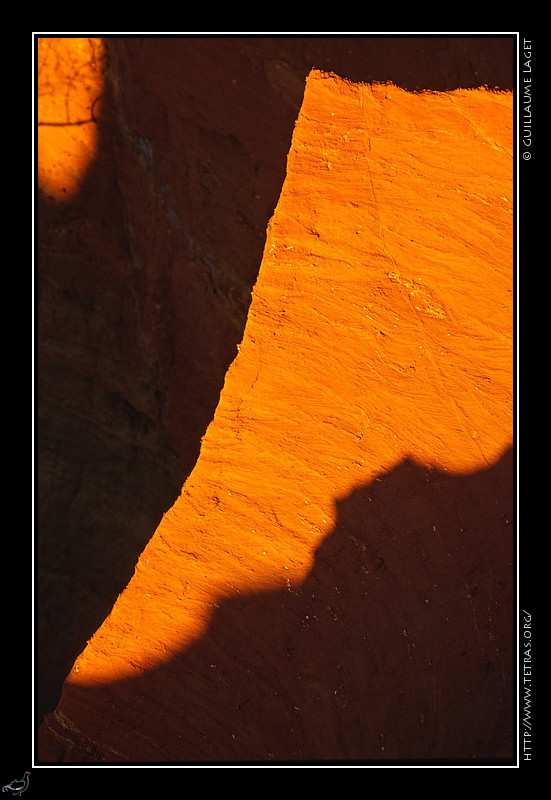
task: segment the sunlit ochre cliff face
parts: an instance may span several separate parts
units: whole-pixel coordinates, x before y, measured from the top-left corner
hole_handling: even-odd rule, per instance
[[[39,189],[48,197],[57,201],[69,201],[76,195],[96,152],[97,142],[97,116],[99,112],[103,78],[103,62],[104,51],[101,39],[68,37],[60,38],[45,38],[38,38],[37,57],[37,72],[38,76],[37,93],[37,164]]]
[[[280,749],[293,757],[326,756],[357,725],[341,755],[447,755],[458,746],[470,755],[485,737],[490,743],[507,715],[512,573],[508,475],[488,479],[512,443],[512,95],[487,91],[411,94],[396,87],[348,83],[326,73],[313,72],[308,80],[287,163],[287,176],[270,226],[245,331],[195,468],[141,556],[132,580],[74,665],[58,708],[44,729],[69,762],[81,747],[93,747],[100,760],[179,760],[183,755],[269,758],[277,751],[279,733],[297,738]]]
[[[150,666],[164,659],[163,647],[172,652],[196,639],[209,623],[207,595],[215,602],[221,595],[276,586],[280,579],[303,581],[312,565],[314,550],[335,525],[335,502],[408,458],[452,474],[468,474],[493,466],[512,443],[512,336],[511,277],[512,187],[511,96],[481,91],[415,96],[394,87],[347,86],[315,73],[309,81],[288,160],[288,173],[274,217],[269,227],[263,260],[239,354],[229,370],[215,417],[203,440],[201,456],[182,493],[143,554],[133,580],[96,642],[121,619],[133,621],[145,634],[131,641],[132,656],[123,648],[80,673],[79,680],[113,680],[132,672],[134,662]],[[189,581],[184,603],[163,570],[163,592],[177,604],[160,624],[151,624],[149,597],[158,594],[156,564],[169,559],[174,541],[187,540],[191,549],[203,546],[205,537],[218,544],[201,559],[199,578],[196,558],[178,557],[174,581]],[[162,632],[162,643],[150,644],[146,631]],[[146,603],[136,603],[132,593],[139,583]],[[82,659],[95,658],[93,645]]]

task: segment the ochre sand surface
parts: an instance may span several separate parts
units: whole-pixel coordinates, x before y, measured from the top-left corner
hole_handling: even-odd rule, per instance
[[[514,542],[513,389],[513,94],[480,90],[410,93],[391,85],[362,85],[314,70],[309,76],[291,145],[283,190],[267,231],[265,249],[239,353],[229,369],[213,421],[206,432],[196,466],[140,558],[134,576],[68,676],[58,707],[45,721],[39,733],[39,762],[257,762],[397,758],[501,758],[513,754],[513,546]]]

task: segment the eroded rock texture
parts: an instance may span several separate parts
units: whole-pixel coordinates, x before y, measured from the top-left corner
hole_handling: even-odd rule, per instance
[[[118,115],[145,114],[137,121],[112,121],[120,205],[96,221],[98,231],[120,255],[101,280],[106,306],[118,268],[125,277],[127,310],[106,348],[119,387],[128,361],[144,362],[142,377],[123,393],[98,386],[84,367],[72,430],[83,436],[86,407],[99,428],[107,413],[120,415],[117,449],[105,421],[106,452],[96,463],[97,481],[75,480],[75,497],[95,486],[96,516],[108,511],[96,482],[120,496],[120,518],[107,520],[122,540],[140,508],[153,517],[147,498],[158,492],[158,509],[170,494],[159,473],[165,471],[176,485],[183,468],[186,434],[197,451],[201,424],[191,406],[214,413],[193,470],[144,549],[128,586],[69,672],[60,702],[41,728],[39,758],[48,763],[285,762],[352,759],[456,758],[470,760],[510,757],[513,749],[513,642],[512,269],[513,109],[511,92],[480,90],[415,93],[398,86],[355,81],[323,71],[311,72],[301,101],[279,200],[263,241],[257,218],[248,245],[236,245],[240,222],[220,210],[220,224],[207,228],[221,197],[204,186],[208,174],[223,186],[233,169],[260,177],[271,123],[264,119],[265,140],[254,130],[246,147],[236,132],[241,107],[226,96],[223,133],[209,122],[209,106],[188,99],[209,59],[188,72],[185,92],[170,68],[176,42],[166,46],[162,67],[167,86],[153,97],[146,53],[152,42],[117,42],[111,79],[119,94]],[[263,57],[256,65],[257,40],[242,42],[231,82],[244,81],[252,64],[260,67],[282,104],[300,103],[296,70]],[[137,454],[126,466],[127,492],[99,466],[118,471],[108,447]],[[124,103],[125,72],[135,51],[143,54],[143,77]],[[243,181],[236,190],[235,215],[269,213],[243,200],[253,184]],[[214,169],[202,147],[223,134],[228,156]],[[195,136],[194,161],[182,157],[187,179],[175,184],[176,156]],[[168,119],[169,96],[181,111],[184,140],[176,139]],[[246,285],[254,280],[254,252],[263,246],[262,262],[248,308]],[[209,394],[197,377],[210,363],[219,366]],[[194,190],[204,202],[188,204],[173,198]],[[168,152],[156,146],[154,120],[161,125]],[[167,457],[162,438],[167,434],[175,458]],[[66,354],[79,343],[75,335],[64,343]],[[267,180],[277,184],[277,170],[266,168]],[[220,337],[208,326],[215,311]],[[252,120],[262,99],[251,97]],[[236,332],[248,309],[244,335]],[[150,197],[147,213],[137,200]],[[144,355],[155,352],[157,368]]]
[[[47,177],[37,196],[37,469],[37,717],[55,706],[64,676],[131,576],[137,557],[195,463],[201,439],[217,405],[220,389],[239,343],[265,243],[266,227],[280,195],[293,128],[302,101],[305,78],[312,67],[330,70],[355,82],[391,81],[409,91],[481,86],[513,88],[514,46],[512,38],[380,37],[110,37],[77,41],[73,53],[54,39],[42,39],[38,51],[39,133],[70,157],[60,197],[51,191],[52,164],[39,163],[39,175]],[[79,184],[71,170],[94,150],[84,180]],[[93,135],[94,146],[86,145],[85,133]],[[100,90],[93,87],[97,77],[104,79]]]

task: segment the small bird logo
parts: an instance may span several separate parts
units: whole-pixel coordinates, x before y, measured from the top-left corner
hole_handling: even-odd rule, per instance
[[[2,791],[11,791],[14,796],[20,796],[27,788],[29,784],[29,778],[30,774],[29,771],[26,771],[23,776],[21,780],[14,780],[10,783],[3,786]]]

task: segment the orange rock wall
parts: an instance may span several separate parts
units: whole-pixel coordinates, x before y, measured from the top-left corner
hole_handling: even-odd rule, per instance
[[[65,676],[130,579],[139,556],[196,463],[202,438],[217,406],[227,369],[238,351],[266,239],[266,227],[280,196],[293,129],[303,99],[305,79],[314,66],[357,83],[391,82],[411,92],[487,86],[511,90],[514,84],[514,36],[404,36],[253,36],[37,37],[37,263],[35,296],[37,300],[37,514],[36,719],[55,708]]]
[[[513,104],[511,93],[482,90],[410,93],[393,85],[357,84],[315,70],[308,79],[290,150],[282,193],[267,232],[263,258],[239,351],[230,368],[196,466],[140,557],[134,576],[68,676],[59,705],[41,728],[39,758],[46,762],[284,762],[359,759],[503,758],[513,754],[513,691],[513,348]]]

